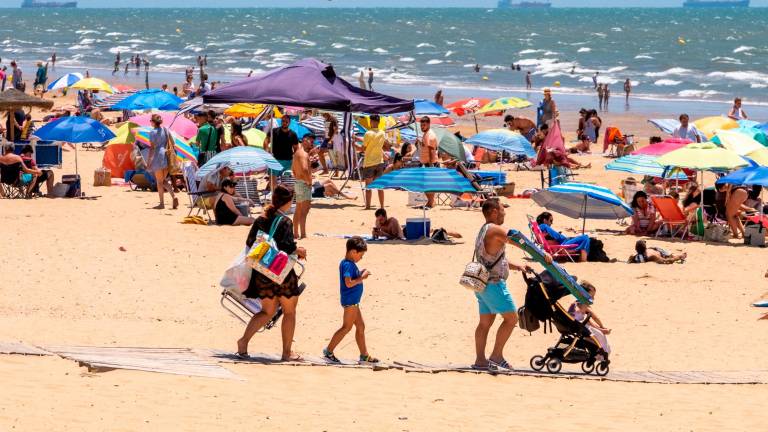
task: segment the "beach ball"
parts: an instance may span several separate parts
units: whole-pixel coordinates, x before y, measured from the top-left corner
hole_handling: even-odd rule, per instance
[[[561,85],[560,81],[555,81],[554,84],[554,86],[559,87]]]
[[[181,29],[179,28],[177,28],[176,31],[177,33],[181,33]]]
[[[482,80],[489,80],[489,77],[488,76],[484,76],[483,75]]]
[[[678,43],[682,45],[685,45],[687,43],[685,39],[681,37],[678,38]]]

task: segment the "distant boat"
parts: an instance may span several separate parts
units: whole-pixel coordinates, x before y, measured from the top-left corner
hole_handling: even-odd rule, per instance
[[[683,7],[696,8],[704,8],[715,7],[719,8],[728,7],[736,7],[745,8],[750,6],[750,0],[687,0],[683,2]]]
[[[521,1],[516,3],[512,3],[512,0],[498,0],[497,8],[501,9],[518,8],[551,8],[551,2],[545,1]]]
[[[60,2],[50,1],[28,0],[24,0],[21,5],[21,8],[77,8],[77,1],[72,1]]]

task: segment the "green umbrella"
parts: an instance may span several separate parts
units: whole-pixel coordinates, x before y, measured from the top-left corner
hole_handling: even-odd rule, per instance
[[[466,157],[463,143],[461,141],[458,137],[445,128],[431,128],[438,138],[439,146],[439,151],[445,152],[461,162],[466,162]]]

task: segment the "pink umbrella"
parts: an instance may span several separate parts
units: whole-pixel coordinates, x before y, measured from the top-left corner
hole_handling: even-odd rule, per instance
[[[662,142],[646,146],[631,153],[633,155],[641,155],[660,156],[683,147],[693,141],[687,139],[675,138],[668,138]]]
[[[196,136],[198,129],[197,125],[193,122],[185,117],[181,116],[177,117],[174,113],[168,112],[157,113],[163,118],[163,125],[184,138],[189,139]],[[148,113],[129,118],[129,121],[137,124],[141,126],[151,126],[150,121],[153,113]]]

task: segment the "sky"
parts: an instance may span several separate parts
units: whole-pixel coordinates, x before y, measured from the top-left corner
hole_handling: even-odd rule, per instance
[[[395,7],[490,7],[495,7],[497,0],[388,0],[384,2],[377,0],[162,0],[131,0],[130,5],[137,8],[146,7],[287,7],[358,7],[370,5],[380,7],[384,5]],[[680,6],[683,0],[551,0],[554,6],[561,7],[612,7],[673,7]],[[103,7],[111,2],[107,0],[79,0],[80,7]],[[0,0],[0,7],[18,7],[22,0]],[[757,6],[768,6],[768,0],[753,0],[752,5]],[[119,4],[126,4],[122,2],[113,2]]]

